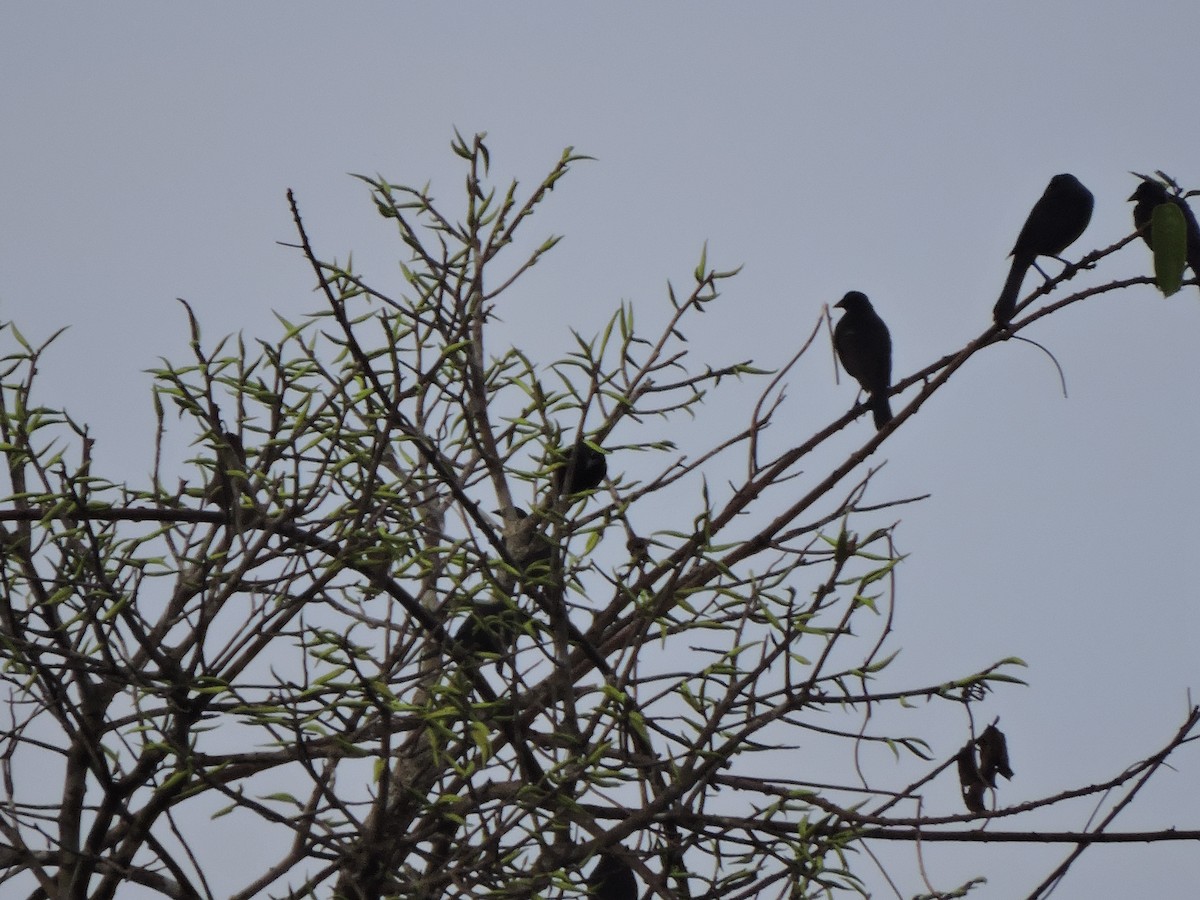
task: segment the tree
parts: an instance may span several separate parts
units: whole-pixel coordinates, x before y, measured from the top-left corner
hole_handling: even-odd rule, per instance
[[[559,239],[527,243],[528,221],[579,157],[570,148],[528,196],[492,185],[484,136],[452,143],[466,168],[465,206],[452,214],[423,190],[366,178],[376,207],[407,248],[400,290],[385,290],[316,252],[290,192],[300,254],[311,268],[325,304],[270,342],[226,338],[209,347],[189,307],[193,359],[155,371],[158,446],[178,418],[194,433],[197,452],[176,484],[162,463],[142,487],[109,482],[91,468],[93,437],[65,411],[42,406],[34,386],[47,349],[9,326],[0,415],[9,482],[2,508],[0,628],[9,720],[4,730],[0,853],[14,883],[40,897],[111,897],[128,884],[162,896],[529,897],[625,895],[631,870],[641,890],[658,897],[808,897],[861,888],[852,853],[882,840],[1060,840],[1076,846],[1058,874],[1089,844],[1114,838],[1107,825],[1173,750],[1194,736],[1195,708],[1157,754],[1097,784],[1007,809],[995,776],[1011,775],[1002,731],[972,715],[988,692],[1020,684],[1015,657],[928,686],[890,683],[895,524],[883,518],[904,502],[871,499],[870,455],[978,351],[1069,304],[1151,279],[1142,277],[1080,291],[977,339],[895,385],[915,392],[890,423],[822,472],[799,468],[867,411],[861,402],[802,442],[770,450],[770,429],[786,412],[780,380],[802,355],[823,348],[818,321],[791,361],[772,374],[746,361],[692,362],[683,334],[735,272],[712,270],[703,254],[686,293],[669,288],[666,323],[647,338],[623,304],[600,333],[557,361],[488,343],[494,320],[525,274]],[[684,451],[665,440],[639,440],[639,426],[695,416],[711,392],[757,382],[757,403],[712,446]],[[1125,791],[1092,831],[1057,836],[977,830],[978,820],[1017,818],[1030,809],[1104,791]],[[920,699],[963,708],[965,725],[954,745],[874,729],[872,714]],[[908,781],[858,765],[858,753],[877,744],[924,770]],[[965,806],[933,813],[917,802],[930,780],[958,776]],[[231,867],[211,844],[215,827],[232,830],[255,858]],[[1039,298],[1135,237],[1090,254],[1032,293]],[[738,480],[718,489],[703,478],[719,457],[744,467]],[[1138,839],[1196,839],[1195,832],[1165,831]]]

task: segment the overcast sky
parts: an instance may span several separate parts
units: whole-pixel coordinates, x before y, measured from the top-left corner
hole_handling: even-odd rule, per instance
[[[551,356],[569,346],[569,327],[593,332],[624,299],[652,318],[662,312],[667,278],[685,285],[706,241],[711,266],[744,269],[692,339],[697,358],[749,358],[771,368],[789,359],[822,310],[849,289],[866,291],[892,330],[898,379],[983,332],[1007,270],[1006,256],[1029,209],[1054,173],[1072,171],[1097,197],[1092,225],[1068,256],[1113,243],[1130,230],[1131,171],[1162,169],[1200,188],[1200,131],[1194,63],[1200,4],[1093,3],[583,4],[9,4],[0,39],[0,313],[33,341],[71,326],[42,367],[42,399],[95,426],[100,468],[137,483],[151,468],[150,367],[187,349],[181,296],[194,306],[207,334],[277,335],[273,310],[292,317],[315,307],[310,271],[295,252],[284,190],[295,189],[317,250],[391,279],[401,250],[351,171],[421,185],[448,199],[461,190],[461,168],[447,148],[454,132],[488,131],[495,176],[538,180],[569,144],[597,159],[576,167],[532,227],[567,237],[524,283],[522,301],[502,313],[511,338]],[[1027,660],[1029,687],[1003,690],[980,708],[1008,732],[1017,776],[1002,796],[1008,804],[1106,779],[1165,744],[1183,717],[1200,672],[1194,563],[1200,530],[1197,470],[1200,294],[1193,286],[1167,301],[1145,287],[1070,307],[1026,332],[1057,355],[1070,387],[1064,400],[1052,364],[1032,346],[1010,342],[977,357],[881,449],[876,500],[930,493],[930,500],[901,510],[896,679],[919,684],[965,674],[1011,654]],[[1055,897],[1191,897],[1197,868],[1194,845],[1092,848]],[[924,848],[927,874],[944,890],[975,874],[990,878],[978,898],[1022,897],[1066,852],[1065,848],[940,846]],[[1116,830],[1200,826],[1200,753],[1185,749],[1116,822]],[[834,383],[827,353],[815,353],[790,376],[788,396],[799,440],[854,402],[854,386]],[[1084,285],[1147,272],[1150,256],[1138,242],[1075,282]],[[962,719],[949,718],[934,752],[949,755],[962,741]],[[1038,822],[1063,829],[1084,827],[1090,804]],[[905,897],[924,890],[912,865],[898,867]],[[844,434],[844,452],[869,435],[865,418]]]

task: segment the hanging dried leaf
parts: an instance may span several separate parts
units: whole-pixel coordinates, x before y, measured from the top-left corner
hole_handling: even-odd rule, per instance
[[[996,774],[1000,774],[1006,779],[1011,779],[1014,774],[1009,763],[1006,736],[993,724],[987,727],[977,740],[980,759],[980,773],[988,785],[994,788]]]
[[[969,811],[975,813],[982,813],[986,811],[984,800],[984,795],[987,785],[980,772],[976,757],[974,741],[969,741],[959,752],[956,759],[963,801]]]

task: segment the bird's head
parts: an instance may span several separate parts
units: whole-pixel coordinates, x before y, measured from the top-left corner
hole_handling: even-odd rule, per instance
[[[506,522],[514,522],[523,520],[528,517],[528,513],[522,508],[511,506],[506,506],[501,508],[493,510],[493,513],[500,516]]]
[[[870,302],[865,294],[859,291],[849,291],[844,296],[835,306],[850,312],[858,310],[865,310],[871,308]]]
[[[1155,180],[1143,177],[1143,179],[1134,192],[1127,200],[1131,202],[1144,202],[1156,205],[1167,201],[1169,196],[1165,186]]]
[[[1082,187],[1081,183],[1074,175],[1067,173],[1061,173],[1052,177],[1050,181],[1050,187],[1054,188],[1077,187]]]

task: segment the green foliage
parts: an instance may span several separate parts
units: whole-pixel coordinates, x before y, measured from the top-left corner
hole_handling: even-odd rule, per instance
[[[462,208],[439,206],[429,190],[358,175],[403,251],[400,284],[373,285],[348,262],[323,261],[310,243],[296,199],[289,197],[302,251],[324,303],[309,315],[283,320],[273,340],[209,339],[186,303],[191,357],[153,371],[158,453],[145,485],[116,484],[93,472],[89,429],[34,395],[35,375],[48,351],[9,327],[0,388],[0,444],[9,478],[0,510],[0,682],[8,687],[10,720],[0,752],[15,767],[53,771],[55,778],[16,784],[0,814],[6,862],[49,895],[108,897],[127,882],[170,896],[582,897],[585,871],[598,851],[617,851],[657,896],[822,896],[866,890],[850,863],[869,830],[948,765],[963,736],[906,736],[880,723],[887,713],[937,706],[958,714],[1013,677],[1016,658],[932,684],[894,684],[890,638],[898,562],[886,499],[862,511],[873,473],[861,469],[877,437],[824,467],[817,457],[862,410],[851,410],[798,445],[770,448],[783,376],[745,360],[694,360],[684,333],[696,314],[714,307],[736,269],[710,269],[706,247],[685,288],[669,284],[659,317],[622,303],[596,337],[563,330],[564,350],[496,345],[495,326],[516,286],[560,239],[524,231],[550,192],[583,157],[567,148],[531,192],[489,181],[492,158],[482,138],[456,135],[452,148],[467,170]],[[556,487],[566,450],[580,441],[606,454],[609,475],[597,488],[564,498]],[[215,818],[252,840],[262,869],[242,882],[206,849]],[[680,427],[719,391],[736,391],[746,419],[699,443]],[[165,435],[179,428],[191,438],[194,456],[178,468],[164,457]],[[915,403],[922,404],[969,354],[930,366]],[[957,807],[940,821],[965,823],[973,816]]]
[[[1150,228],[1154,238],[1153,255],[1156,284],[1165,297],[1171,296],[1181,289],[1187,253],[1187,225],[1182,211],[1173,203],[1163,203],[1154,208]]]

